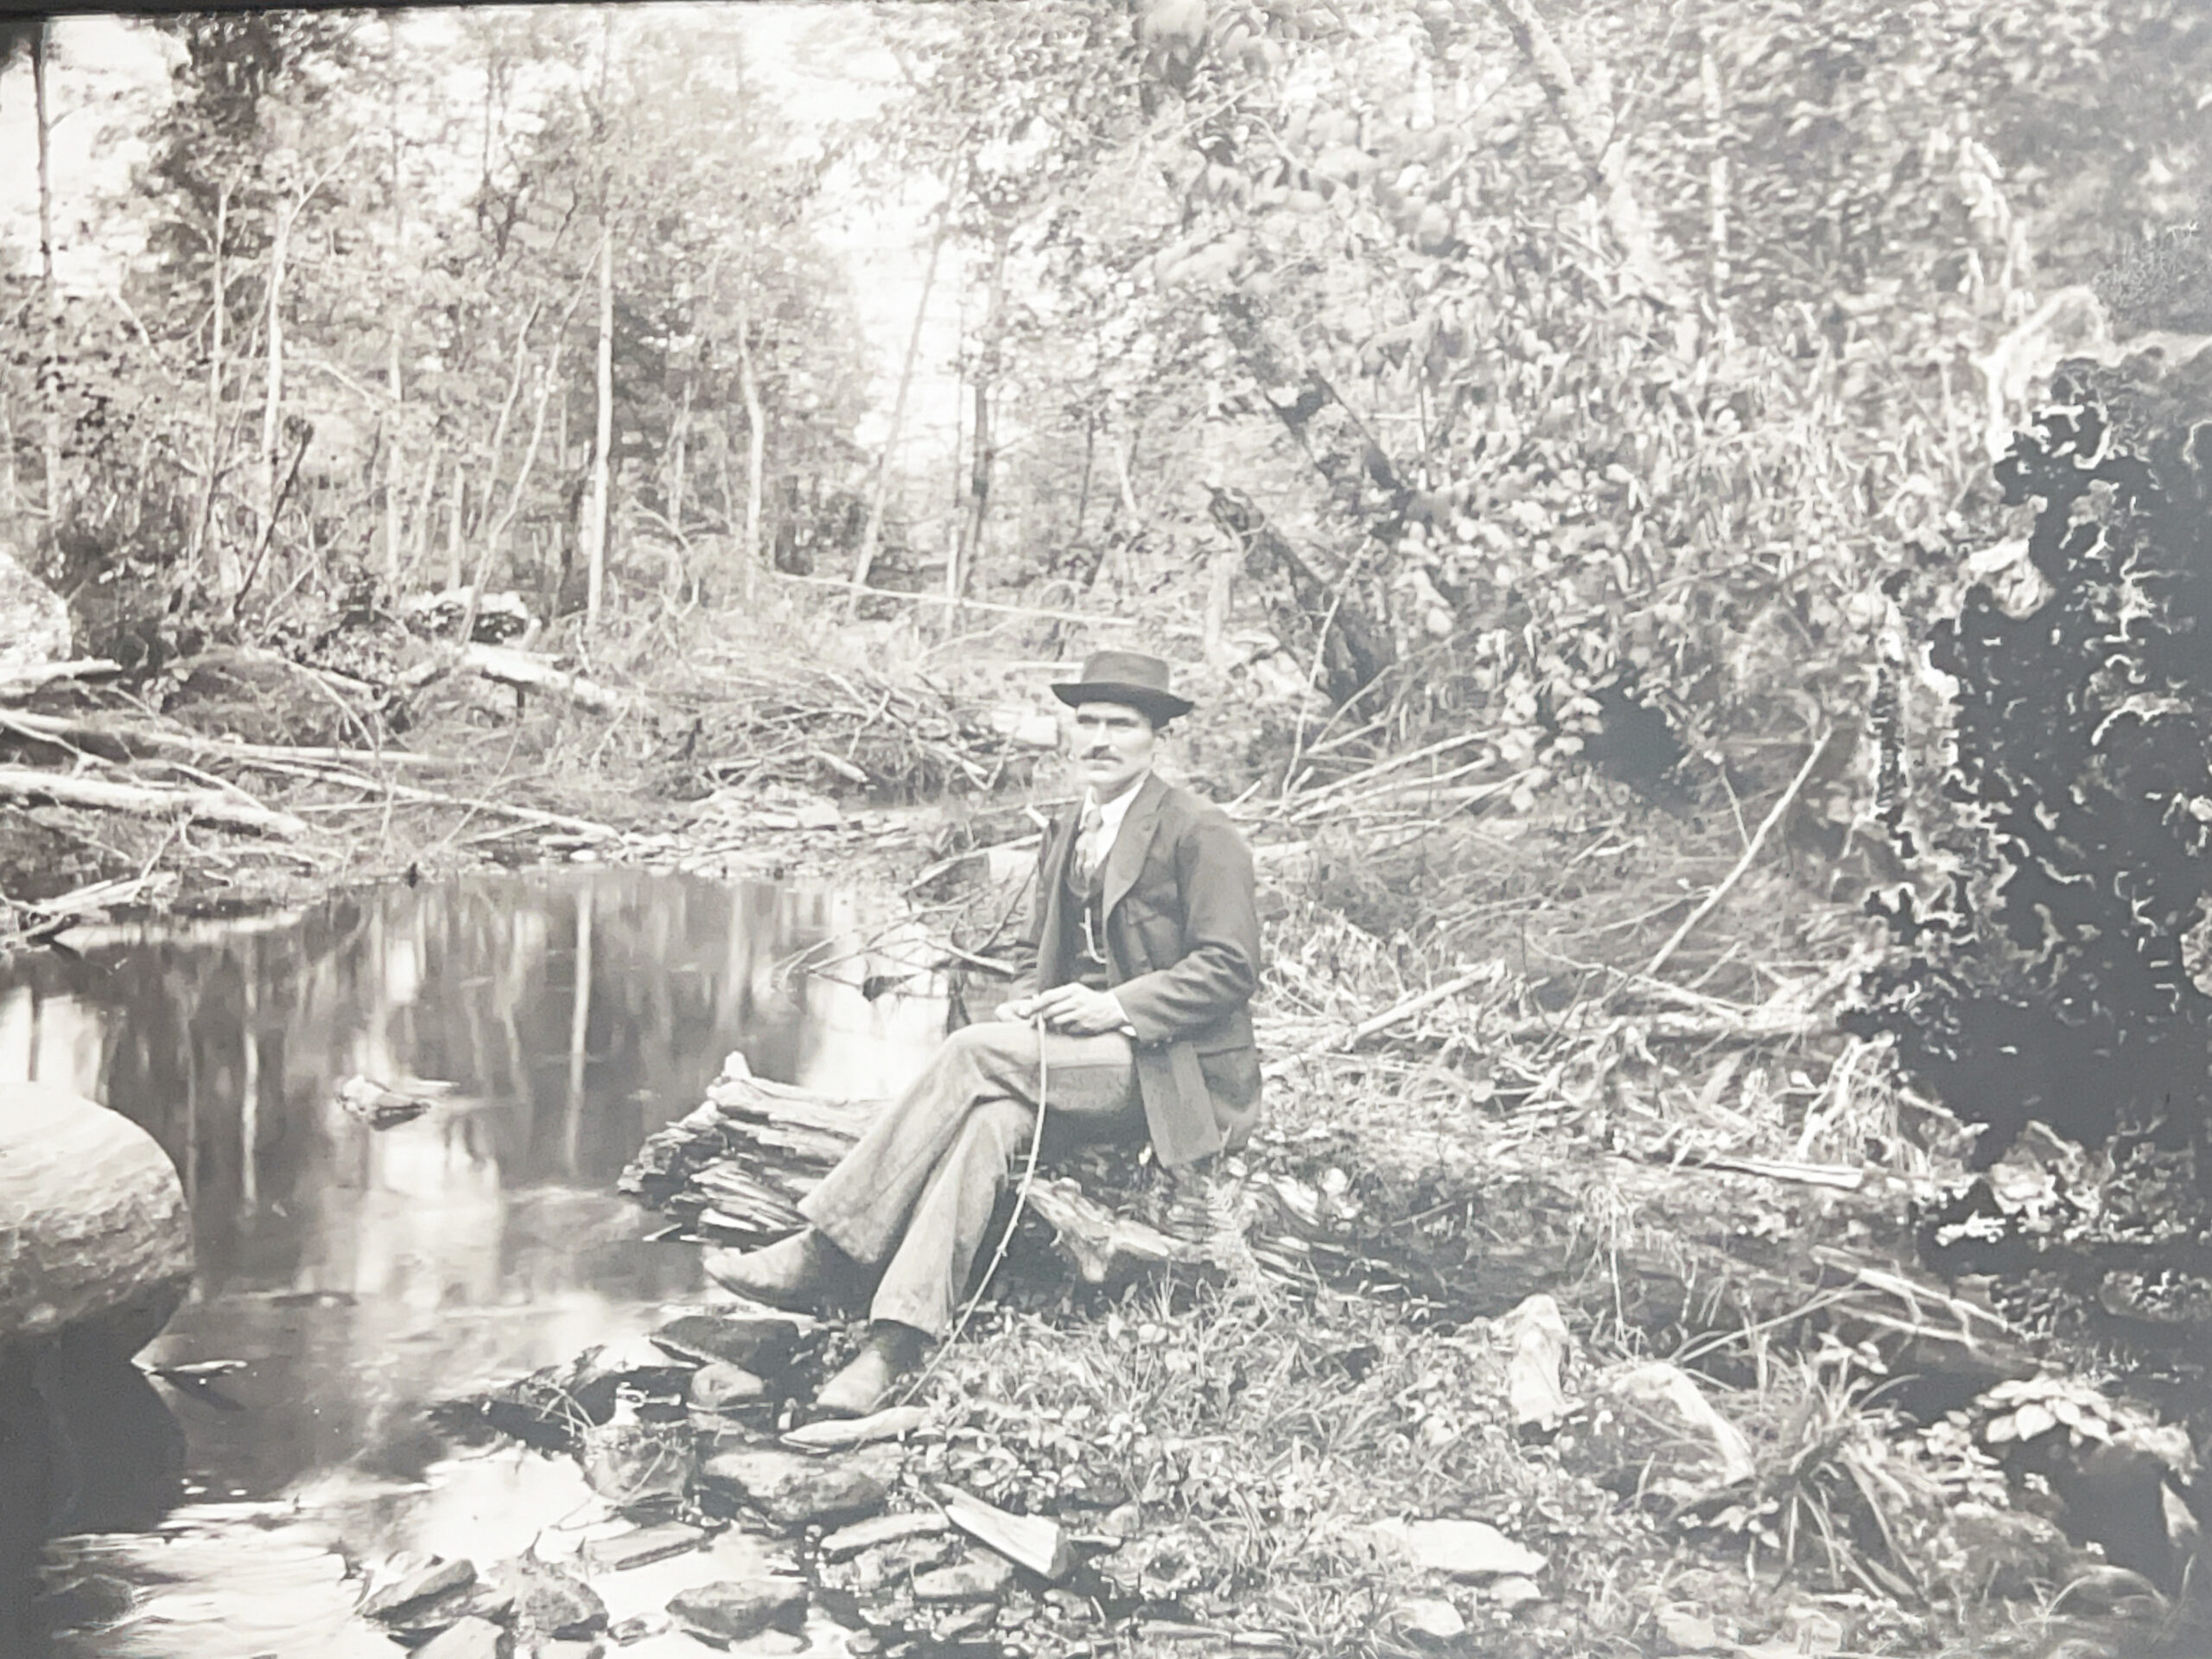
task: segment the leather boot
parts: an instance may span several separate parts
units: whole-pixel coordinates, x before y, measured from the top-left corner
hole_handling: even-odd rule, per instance
[[[739,1294],[775,1308],[796,1312],[810,1311],[851,1282],[855,1263],[818,1230],[810,1227],[775,1244],[750,1252],[716,1248],[705,1250],[702,1263],[709,1278]]]
[[[885,1406],[900,1382],[919,1365],[930,1342],[926,1332],[893,1321],[874,1321],[859,1355],[823,1385],[813,1405],[818,1415],[846,1418],[867,1416]]]

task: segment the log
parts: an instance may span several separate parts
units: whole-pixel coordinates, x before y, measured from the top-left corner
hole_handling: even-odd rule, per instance
[[[1656,1166],[1594,1148],[1557,1146],[1534,1160],[1486,1155],[1444,1204],[1428,1179],[1396,1197],[1383,1180],[1339,1182],[1338,1197],[1279,1149],[1248,1157],[1243,1174],[1218,1177],[1243,1236],[1192,1240],[1160,1230],[1134,1213],[1142,1196],[1044,1175],[1033,1185],[1028,1211],[1049,1230],[1053,1252],[1082,1283],[1111,1287],[1165,1274],[1211,1277],[1243,1264],[1287,1285],[1366,1285],[1428,1299],[1462,1317],[1501,1315],[1537,1293],[1643,1328],[1726,1368],[1758,1339],[1787,1348],[1829,1332],[1850,1344],[1872,1341],[1897,1373],[1910,1372],[1978,1389],[2037,1369],[2034,1353],[2001,1319],[1907,1264],[1912,1248],[1898,1196],[1886,1181],[1851,1185],[1841,1170],[1747,1158]],[[752,1246],[785,1236],[804,1224],[794,1205],[864,1132],[878,1103],[834,1100],[753,1076],[742,1053],[732,1053],[701,1107],[650,1138],[620,1178],[621,1190],[682,1217],[688,1233]],[[1613,1230],[1591,1225],[1590,1192],[1603,1191],[1639,1224]],[[1788,1222],[1765,1238],[1746,1237],[1742,1219],[1757,1208],[1789,1209]],[[1405,1224],[1464,1205],[1470,1223],[1440,1238]]]
[[[0,671],[0,701],[22,697],[47,685],[62,680],[79,680],[111,677],[122,674],[121,665],[106,658],[75,658],[16,667]]]
[[[304,837],[309,827],[297,817],[258,805],[247,798],[221,791],[127,784],[94,778],[65,775],[28,767],[0,766],[0,798],[54,804],[154,817],[184,817],[287,839]]]
[[[446,758],[394,748],[378,751],[315,746],[271,745],[217,738],[184,729],[171,730],[143,724],[74,720],[22,711],[0,712],[0,729],[36,741],[84,747],[111,759],[130,759],[148,753],[232,759],[241,762],[268,761],[304,766],[445,769],[455,764]]]
[[[635,700],[630,694],[602,685],[557,666],[546,659],[515,649],[471,643],[406,672],[401,677],[402,687],[412,690],[454,667],[524,690],[537,690],[557,696],[594,712],[619,715],[634,707]]]
[[[87,1339],[122,1357],[136,1352],[158,1333],[186,1295],[194,1266],[190,1219],[181,1184],[168,1157],[148,1134],[120,1115],[52,1084],[0,1084],[0,1353],[66,1336]]]

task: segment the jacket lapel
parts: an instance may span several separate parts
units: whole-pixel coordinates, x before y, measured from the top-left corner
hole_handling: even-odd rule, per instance
[[[1136,881],[1157,826],[1158,812],[1167,786],[1155,773],[1148,773],[1122,823],[1108,855],[1102,879],[1101,914],[1109,916]]]
[[[1037,983],[1039,989],[1060,983],[1069,976],[1072,957],[1065,912],[1065,886],[1073,854],[1081,804],[1079,800],[1056,822],[1051,833],[1054,838],[1050,853],[1039,874],[1043,891],[1036,896],[1042,918],[1038,935],[1039,961]]]

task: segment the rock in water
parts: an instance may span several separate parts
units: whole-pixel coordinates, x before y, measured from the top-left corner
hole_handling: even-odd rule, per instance
[[[712,1494],[751,1503],[779,1526],[794,1529],[814,1522],[830,1527],[880,1512],[888,1497],[883,1482],[849,1463],[810,1458],[796,1453],[763,1449],[727,1452],[709,1459],[702,1472],[702,1484]]]
[[[463,1558],[432,1562],[381,1586],[365,1600],[360,1610],[365,1617],[396,1623],[412,1618],[435,1602],[471,1587],[477,1578],[474,1563]]]
[[[700,1363],[718,1362],[764,1376],[774,1376],[786,1366],[797,1344],[800,1329],[796,1321],[772,1316],[730,1316],[704,1313],[679,1316],[652,1332],[652,1341],[673,1355]]]
[[[688,1402],[696,1410],[722,1412],[759,1404],[770,1395],[767,1382],[753,1372],[718,1360],[705,1365],[691,1377],[687,1394]]]
[[[605,1628],[608,1621],[607,1609],[596,1593],[579,1580],[543,1563],[525,1560],[514,1562],[505,1570],[517,1592],[517,1624],[519,1634],[530,1641],[582,1638]]]
[[[189,1216],[177,1171],[151,1136],[120,1115],[60,1088],[39,1084],[0,1084],[0,1347],[74,1332],[91,1337],[121,1357],[135,1353],[160,1332],[189,1287],[194,1262]]]
[[[486,1619],[473,1618],[464,1618],[416,1650],[416,1659],[509,1659],[513,1645],[508,1632]]]
[[[768,1580],[748,1583],[722,1582],[707,1585],[679,1594],[668,1604],[668,1611],[680,1624],[719,1643],[743,1642],[776,1626],[795,1629],[804,1618],[809,1599],[804,1584],[798,1580]]]
[[[24,568],[12,547],[0,542],[0,678],[20,671],[67,659],[72,655],[72,629],[67,607],[62,600]]]
[[[699,1545],[709,1535],[702,1529],[678,1522],[645,1527],[611,1538],[588,1540],[582,1548],[582,1557],[587,1567],[595,1571],[620,1572],[643,1567],[685,1553]]]

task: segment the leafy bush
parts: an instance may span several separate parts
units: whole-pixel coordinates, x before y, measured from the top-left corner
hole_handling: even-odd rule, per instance
[[[2202,922],[2202,860],[2212,842],[2212,783],[2206,765],[2212,715],[2212,353],[2173,367],[2150,355],[2112,369],[2072,361],[2056,374],[2051,402],[1997,469],[2010,501],[2039,500],[2033,531],[2008,582],[1970,588],[1957,617],[1935,629],[1932,663],[1955,681],[1954,749],[1942,790],[1948,809],[1925,846],[1905,845],[1923,874],[1883,903],[1902,952],[1872,981],[1861,1028],[1893,1031],[1907,1067],[1963,1118],[1989,1126],[1980,1151],[1993,1158],[2023,1123],[2038,1118],[2079,1139],[2101,1138],[2128,1124],[2158,1125],[2169,1142],[2200,1126],[2210,1000],[2190,972],[2191,936]]]

